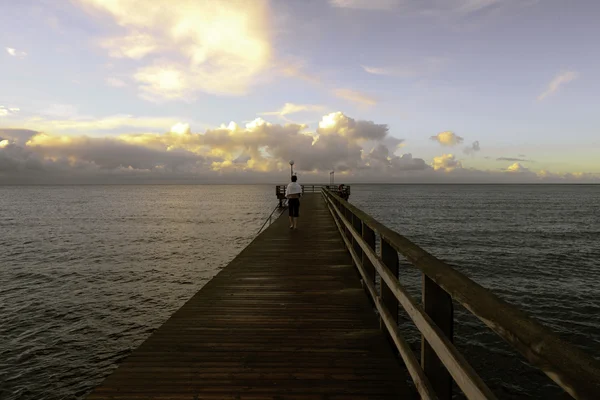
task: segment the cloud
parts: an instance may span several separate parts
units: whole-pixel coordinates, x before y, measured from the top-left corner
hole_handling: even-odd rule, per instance
[[[289,62],[285,62],[280,64],[277,68],[279,72],[286,76],[297,78],[317,86],[322,89],[324,87],[337,97],[357,104],[363,106],[371,106],[377,104],[377,99],[368,94],[355,90],[347,88],[332,88],[317,75],[307,72],[302,62],[291,63]]]
[[[462,163],[456,159],[453,154],[444,154],[433,158],[432,166],[436,171],[440,170],[446,172],[450,172],[456,169],[462,169]]]
[[[445,131],[430,137],[431,140],[436,141],[442,145],[447,146],[454,146],[463,142],[464,140],[463,138],[450,131]]]
[[[201,133],[193,133],[188,124],[176,123],[165,133],[142,133],[124,134],[114,137],[91,137],[83,135],[71,136],[36,132],[18,146],[10,144],[10,170],[32,170],[23,166],[34,160],[37,170],[56,172],[67,170],[70,176],[84,177],[74,170],[78,168],[92,180],[125,172],[129,178],[139,173],[144,177],[166,178],[165,170],[173,177],[219,176],[241,172],[266,176],[278,176],[289,168],[288,159],[297,159],[296,170],[304,174],[318,174],[332,169],[349,172],[353,171],[361,175],[388,176],[404,171],[424,170],[430,168],[424,160],[408,155],[395,156],[385,143],[399,143],[401,139],[390,140],[387,125],[370,121],[356,120],[340,112],[324,115],[316,131],[309,131],[305,125],[295,124],[273,124],[259,118],[242,127],[234,123],[207,130]],[[374,150],[367,154],[362,145],[368,142],[378,143]]]
[[[277,111],[265,112],[259,115],[273,115],[284,116],[296,113],[303,112],[323,112],[325,109],[325,107],[321,105],[316,105],[306,104],[302,105],[290,103],[285,103],[281,109]]]
[[[436,73],[443,69],[448,63],[448,59],[441,57],[427,57],[420,61],[416,62],[413,60],[405,62],[402,66],[396,66],[378,67],[362,65],[361,66],[365,72],[375,75],[390,76],[408,78],[412,78],[431,75]]]
[[[510,172],[511,173],[528,173],[531,171],[526,167],[517,162],[516,162],[507,167],[506,171]]]
[[[192,129],[193,123],[175,122],[171,127],[155,133],[137,132],[95,137],[75,131],[70,135],[58,130],[53,133],[19,129],[0,129],[0,183],[215,183],[222,182],[271,183],[283,180],[289,170],[288,160],[294,159],[300,179],[305,182],[325,182],[333,168],[347,182],[477,183],[492,182],[506,183],[549,182],[600,182],[599,176],[582,172],[566,174],[546,171],[536,172],[516,163],[503,170],[480,170],[466,167],[452,154],[443,154],[428,161],[410,154],[395,154],[403,140],[391,136],[387,125],[370,121],[353,119],[340,111],[323,116],[317,128],[312,130],[305,125],[292,123],[274,124],[259,118],[244,125],[233,123],[196,132]],[[72,122],[96,132],[91,120]],[[99,123],[106,124],[107,119],[100,119]],[[133,121],[148,120],[130,117]],[[168,119],[159,119],[161,125]]]
[[[142,98],[156,102],[168,100],[191,100],[200,92],[227,95],[240,95],[246,93],[258,75],[268,69],[271,56],[271,46],[269,34],[269,10],[267,0],[232,0],[210,1],[181,0],[175,5],[169,0],[153,0],[151,6],[139,0],[110,1],[106,0],[75,0],[90,13],[108,15],[124,32],[100,40],[100,46],[108,51],[109,56],[116,58],[127,58],[144,62],[131,75],[138,84]]]
[[[542,101],[557,91],[562,86],[574,80],[579,76],[578,72],[572,71],[565,71],[558,74],[551,80],[547,86],[546,90],[537,97],[538,101]]]
[[[355,90],[349,89],[339,88],[333,90],[334,95],[340,98],[359,104],[359,105],[370,106],[377,104],[377,100],[374,98],[364,93]]]
[[[406,0],[329,0],[329,4],[333,7],[360,10],[375,10],[390,11],[395,10],[406,15],[417,15],[429,17],[447,17],[451,15],[461,17],[477,14],[488,13],[492,13],[504,8],[528,6],[535,3],[539,0],[422,0],[418,1]]]
[[[302,62],[297,61],[293,63],[291,62],[285,62],[281,63],[278,67],[278,71],[284,75],[290,77],[298,78],[303,80],[312,84],[320,84],[322,79],[318,76],[307,72]]]
[[[474,141],[471,146],[465,147],[463,151],[467,154],[471,154],[471,155],[481,150],[479,141]]]
[[[401,0],[329,0],[330,5],[334,7],[341,8],[359,9],[370,10],[388,10],[393,9],[397,7],[401,4]]]
[[[135,60],[139,60],[152,53],[153,53],[167,45],[165,44],[157,42],[156,38],[148,34],[143,34],[138,32],[134,32],[126,36],[102,39],[100,42],[100,46],[108,50],[110,56],[116,58],[130,58]]]
[[[123,80],[116,78],[112,77],[108,77],[105,81],[107,85],[111,86],[112,87],[119,88],[127,86],[127,85]]]
[[[36,116],[21,120],[19,122],[22,128],[38,131],[73,134],[87,134],[92,135],[101,134],[109,132],[121,133],[126,132],[141,132],[139,131],[163,132],[167,130],[172,126],[181,121],[177,118],[159,117],[135,117],[131,115],[115,115],[98,118],[91,116],[84,116],[78,115],[75,109],[55,107],[50,107],[43,116]]]
[[[0,118],[4,117],[8,117],[13,115],[19,112],[20,110],[19,108],[11,107],[0,106]]]
[[[24,145],[30,138],[38,133],[37,131],[24,129],[6,129],[0,128],[0,138],[7,140],[11,143],[19,145]]]
[[[496,161],[502,161],[519,162],[532,162],[532,160],[525,159],[521,158],[505,157],[496,158]]]
[[[20,51],[14,48],[8,47],[5,48],[5,49],[8,54],[13,57],[19,58],[23,58],[28,55],[27,54],[26,52]]]

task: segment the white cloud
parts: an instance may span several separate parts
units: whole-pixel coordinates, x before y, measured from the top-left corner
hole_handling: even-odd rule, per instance
[[[105,82],[110,86],[118,88],[127,86],[127,85],[123,80],[113,77],[109,77],[107,78],[106,78]]]
[[[265,112],[259,115],[275,115],[284,116],[296,113],[303,112],[321,112],[325,111],[325,107],[321,105],[302,104],[285,103],[281,109],[277,111]]]
[[[546,90],[538,96],[538,102],[543,100],[557,91],[562,86],[576,79],[580,75],[575,71],[565,71],[558,74],[551,80],[547,86]]]
[[[11,107],[0,106],[0,118],[2,117],[6,117],[11,116],[19,112],[20,110],[19,108]]]
[[[442,145],[447,146],[453,146],[462,143],[464,139],[453,132],[449,131],[445,131],[430,137],[431,140],[436,141]]]
[[[359,104],[359,105],[370,106],[377,104],[377,100],[371,96],[362,92],[350,89],[339,88],[333,90],[334,95],[340,98]]]
[[[111,17],[117,25],[125,29],[126,34],[103,39],[100,43],[112,57],[133,59],[148,62],[132,72],[133,79],[139,84],[142,98],[153,101],[192,99],[199,92],[232,95],[244,94],[253,83],[256,77],[268,68],[271,55],[271,47],[269,35],[268,2],[264,0],[231,0],[209,1],[181,0],[174,6],[170,0],[154,0],[150,3],[139,0],[76,0],[90,12],[99,11]]]
[[[5,49],[8,54],[13,57],[22,58],[28,55],[26,54],[28,53],[21,51],[20,51],[14,48],[6,47]]]

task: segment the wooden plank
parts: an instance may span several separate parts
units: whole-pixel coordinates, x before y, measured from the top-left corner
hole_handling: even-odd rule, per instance
[[[453,342],[453,327],[454,323],[452,298],[429,278],[423,274],[422,285],[422,293],[423,309],[446,337],[451,342]],[[424,371],[432,385],[437,395],[440,400],[450,400],[452,397],[452,388],[453,382],[450,374],[442,362],[427,341],[423,335],[421,341],[421,364]]]
[[[457,302],[462,305],[514,348],[532,365],[538,368],[573,397],[577,399],[596,399],[600,389],[600,360],[595,359],[577,347],[563,340],[555,333],[514,306],[501,299],[492,292],[484,288],[447,264],[427,252],[400,234],[391,230],[361,210],[328,191],[329,196],[337,202],[350,210],[372,229],[388,240],[390,244],[412,264],[419,269],[452,297]]]
[[[90,395],[89,399],[376,399],[396,399],[410,397],[407,371],[397,360],[379,328],[378,320],[354,270],[351,259],[329,211],[319,194],[303,196],[298,231],[289,231],[285,214],[267,228],[228,265],[147,339]]]

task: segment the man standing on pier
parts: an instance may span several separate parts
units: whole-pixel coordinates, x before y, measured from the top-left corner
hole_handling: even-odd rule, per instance
[[[299,211],[300,203],[299,199],[302,193],[302,187],[297,182],[297,176],[293,175],[291,178],[292,182],[287,186],[286,191],[286,196],[288,199],[289,217],[290,225],[290,229],[297,229],[297,220],[299,216]]]

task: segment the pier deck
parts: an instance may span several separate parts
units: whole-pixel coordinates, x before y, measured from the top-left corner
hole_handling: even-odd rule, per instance
[[[359,276],[331,214],[320,194],[307,194],[302,200],[298,231],[289,231],[286,213],[265,230],[226,267],[183,306],[122,363],[88,398],[95,399],[395,399],[409,397],[408,374],[380,327],[379,319],[360,283]]]

